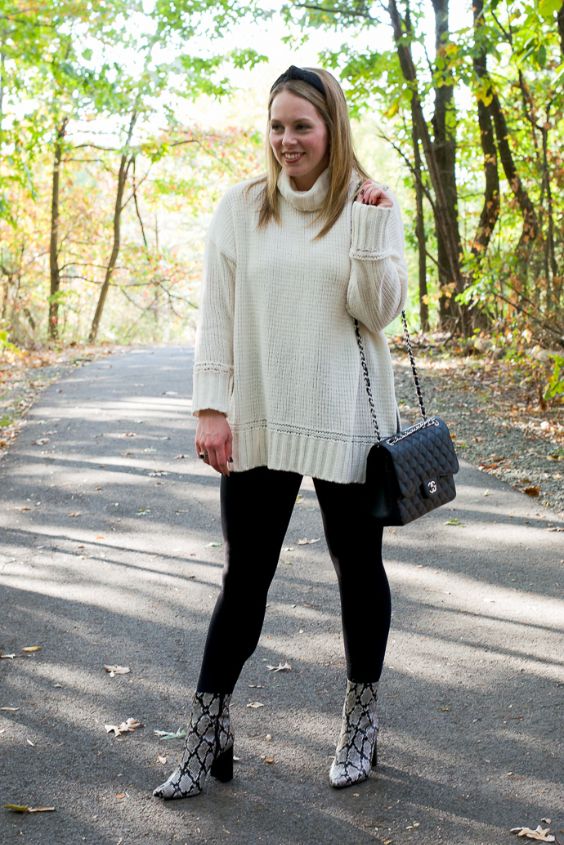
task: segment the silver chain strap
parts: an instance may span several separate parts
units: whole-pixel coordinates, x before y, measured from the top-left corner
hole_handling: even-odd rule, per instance
[[[381,440],[375,409],[366,359],[358,320],[354,317],[355,333],[360,353],[361,361],[368,399],[372,421],[378,442]],[[423,422],[417,425],[418,427],[424,425],[427,421],[427,417],[421,388],[417,371],[406,318],[405,311],[401,311],[401,315],[404,331],[404,338],[407,348],[410,360],[419,406]]]

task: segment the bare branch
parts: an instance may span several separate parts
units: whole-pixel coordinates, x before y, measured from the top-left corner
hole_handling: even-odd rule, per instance
[[[293,7],[314,11],[318,11],[331,14],[338,15],[345,17],[357,17],[377,23],[377,19],[370,15],[367,11],[359,10],[343,9],[336,7],[328,7],[320,4],[308,3],[293,3]]]

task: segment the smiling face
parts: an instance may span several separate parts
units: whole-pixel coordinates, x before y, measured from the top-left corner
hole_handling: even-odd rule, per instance
[[[287,90],[282,90],[272,101],[270,115],[269,141],[275,157],[283,169],[292,179],[297,190],[307,190],[311,188],[319,176],[327,167],[329,160],[329,138],[326,124],[313,104]]]

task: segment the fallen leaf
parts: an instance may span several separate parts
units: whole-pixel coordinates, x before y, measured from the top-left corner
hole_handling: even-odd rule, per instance
[[[135,731],[136,729],[144,727],[143,723],[140,722],[132,718],[128,718],[125,722],[122,722],[119,726],[106,724],[105,727],[106,731],[109,733],[113,731],[116,737],[121,735],[121,734]]]
[[[316,543],[320,541],[320,538],[306,539],[308,538],[297,539],[297,544],[299,545],[312,544]]]
[[[67,516],[74,518],[81,516],[81,512],[79,511],[73,511],[67,513]]]
[[[273,764],[275,761],[274,757],[271,755],[269,755],[264,757],[264,762],[268,764]]]
[[[523,492],[528,495],[532,497],[537,497],[540,495],[541,491],[540,487],[536,485],[525,487]]]
[[[112,665],[108,665],[104,664],[104,668],[106,672],[110,674],[110,677],[114,677],[117,674],[126,674],[130,672],[130,668],[126,666]]]
[[[257,709],[266,706],[262,703],[257,701],[249,703],[248,702],[247,707],[250,708]]]
[[[444,523],[445,525],[450,526],[463,526],[464,524],[458,518],[454,517],[452,517]]]
[[[167,760],[167,757],[165,756],[160,756],[160,754],[157,758],[157,761],[162,764],[166,764]]]
[[[32,645],[34,646],[23,647],[21,650],[26,653],[34,653],[40,651],[43,647],[40,645]]]
[[[19,707],[3,706],[0,708],[1,711],[11,712],[15,712],[19,710]]]
[[[518,836],[537,841],[548,842],[555,842],[555,836],[550,834],[550,828],[543,829],[539,824],[535,830],[525,827],[518,827],[511,829],[511,833],[514,833]]]
[[[125,798],[127,794],[126,792],[119,792],[115,794],[116,799],[121,800]]]
[[[186,734],[186,729],[180,728],[175,732],[160,730],[154,730],[154,734],[165,740],[185,738]]]
[[[273,672],[278,672],[291,671],[291,666],[287,661],[283,664],[281,663],[277,666],[267,664],[266,669]]]
[[[28,805],[6,804],[5,803],[4,808],[12,812],[19,813],[31,813],[50,812],[55,811],[55,807],[33,807]]]

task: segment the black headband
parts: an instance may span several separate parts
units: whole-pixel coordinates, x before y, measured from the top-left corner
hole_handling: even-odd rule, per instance
[[[270,90],[274,90],[279,84],[290,80],[300,80],[314,87],[325,97],[325,90],[322,82],[319,76],[315,73],[292,65],[280,76],[275,81]]]

